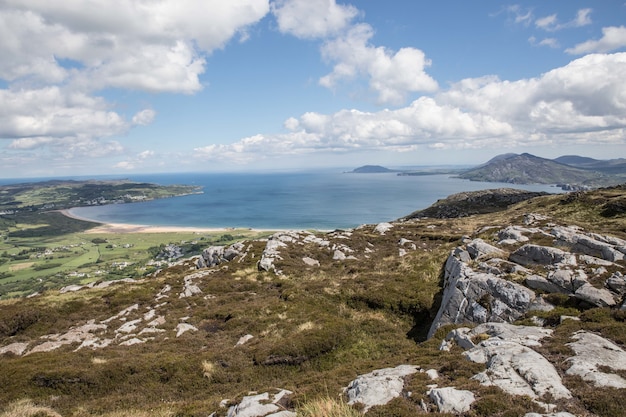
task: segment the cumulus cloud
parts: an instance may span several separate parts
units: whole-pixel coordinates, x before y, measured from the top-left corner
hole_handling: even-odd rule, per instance
[[[144,109],[134,115],[132,119],[132,123],[135,125],[147,125],[151,123],[154,119],[156,115],[155,111],[151,109]]]
[[[4,7],[0,8],[0,51],[4,58],[0,64],[0,77],[8,81],[28,76],[46,81],[61,81],[73,74],[78,74],[77,78],[83,88],[99,89],[109,87],[127,88],[155,92],[175,92],[192,93],[202,89],[197,77],[204,72],[205,61],[202,55],[224,46],[235,34],[261,19],[269,10],[268,0],[238,0],[224,1],[181,0],[174,2],[135,2],[131,0],[119,0],[113,3],[103,0],[93,0],[87,8],[82,1],[47,2],[38,0],[6,0]],[[73,71],[68,71],[59,60],[70,60],[77,64]]]
[[[228,160],[243,163],[254,160],[260,155],[289,155],[323,151],[380,150],[400,152],[425,147],[436,149],[504,148],[523,145],[549,143],[557,145],[607,143],[620,144],[626,143],[626,87],[622,75],[626,69],[626,53],[607,55],[589,55],[535,78],[508,81],[492,76],[462,80],[432,97],[422,97],[403,108],[373,112],[344,110],[331,114],[310,112],[284,122],[290,132],[272,135],[261,134],[246,138],[230,145],[211,145],[196,149],[196,156],[203,159]]]
[[[338,5],[335,0],[277,0],[272,3],[271,9],[277,21],[279,30],[283,33],[287,33],[300,38],[324,38],[338,33],[350,25],[351,20],[359,14],[358,10],[354,7],[350,5]]]
[[[396,52],[391,51],[383,47],[375,47],[368,42],[373,35],[373,29],[368,24],[359,24],[351,28],[346,35],[326,42],[322,47],[322,54],[324,59],[335,64],[332,72],[319,80],[320,85],[330,88],[335,87],[341,80],[351,80],[358,76],[366,76],[369,81],[369,87],[376,93],[378,102],[382,104],[402,104],[410,92],[432,92],[438,89],[437,82],[424,71],[431,63],[422,51],[415,48],[403,48]]]
[[[599,52],[609,52],[626,47],[626,27],[621,26],[619,27],[606,27],[602,29],[603,37],[598,40],[590,40],[583,43],[579,44],[572,48],[566,49],[566,52],[572,54],[581,54]]]
[[[60,138],[77,137],[102,137],[115,135],[126,131],[129,125],[120,114],[110,110],[108,105],[103,99],[79,92],[73,91],[68,91],[56,86],[27,90],[0,90],[0,138],[17,139],[21,138],[30,139],[40,137]]]
[[[6,148],[15,153],[45,149],[63,157],[116,155],[124,149],[117,141],[106,141],[107,137],[125,134],[131,127],[149,125],[157,115],[152,109],[144,109],[130,117],[116,111],[98,92],[110,88],[143,91],[194,94],[203,88],[199,77],[205,71],[207,55],[224,46],[239,33],[245,39],[247,28],[258,21],[269,12],[269,0],[179,0],[175,1],[91,0],[88,5],[82,0],[55,2],[36,0],[3,0],[0,5],[0,80],[7,82],[7,87],[0,90],[0,139],[12,140]]]

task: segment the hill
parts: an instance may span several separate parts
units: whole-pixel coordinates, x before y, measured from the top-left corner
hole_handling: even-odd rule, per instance
[[[397,171],[386,168],[382,166],[376,165],[366,165],[357,168],[350,172],[353,173],[386,173],[397,172]]]
[[[554,159],[554,161],[576,167],[584,169],[594,170],[607,175],[619,175],[623,176],[626,172],[626,159],[621,158],[606,160],[598,160],[590,158],[572,155],[564,156]]]
[[[262,239],[239,239],[222,246],[208,241],[200,255],[177,259],[144,276],[51,289],[29,298],[0,300],[0,416],[30,415],[53,416],[315,416],[413,416],[441,412],[468,417],[541,415],[621,417],[626,406],[626,317],[624,313],[626,289],[626,186],[574,193],[538,196],[514,202],[515,195],[505,190],[451,197],[449,205],[490,205],[489,213],[461,217],[415,218],[328,232],[283,231]]]
[[[574,167],[526,153],[523,154],[509,154],[494,158],[485,164],[462,173],[459,177],[475,181],[500,182],[518,184],[558,184],[570,189],[585,188],[590,188],[619,184],[624,179],[611,177],[598,172]]]

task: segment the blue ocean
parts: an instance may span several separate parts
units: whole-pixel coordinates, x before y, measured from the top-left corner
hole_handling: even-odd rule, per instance
[[[136,175],[130,176],[129,180],[164,184],[190,184],[203,186],[203,194],[198,194],[138,203],[75,208],[72,213],[81,217],[105,223],[122,223],[146,225],[222,228],[287,229],[308,229],[329,230],[355,227],[362,224],[371,224],[394,220],[429,206],[437,200],[458,192],[503,187],[513,187],[535,191],[560,192],[556,187],[544,185],[517,185],[498,183],[471,182],[446,175],[400,176],[394,173],[360,174],[337,172],[297,172],[293,173],[201,173]]]

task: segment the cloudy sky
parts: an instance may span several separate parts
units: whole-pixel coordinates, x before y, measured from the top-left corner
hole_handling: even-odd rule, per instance
[[[83,0],[0,0],[0,178],[196,171],[221,171],[315,167],[354,167],[365,164],[408,165],[477,164],[503,152],[528,152],[545,157],[576,154],[603,159],[626,157],[626,0],[538,0],[517,2],[449,0],[426,2],[407,0]]]

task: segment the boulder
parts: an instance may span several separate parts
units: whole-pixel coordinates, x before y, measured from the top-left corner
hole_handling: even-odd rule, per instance
[[[579,228],[573,227],[565,227],[557,226],[552,229],[551,234],[555,236],[558,242],[571,246],[572,251],[597,257],[612,262],[618,261],[624,259],[624,253],[620,250],[623,246],[623,240],[605,236],[601,236],[597,234],[585,234],[581,232]]]
[[[577,298],[598,307],[610,307],[616,305],[615,299],[609,290],[596,288],[592,285],[586,282],[586,284],[577,289],[573,296]]]
[[[475,239],[467,245],[467,251],[470,255],[472,259],[477,259],[477,258],[490,255],[495,256],[502,256],[505,254],[504,251],[494,246],[487,243],[481,239]]]
[[[526,244],[518,249],[509,256],[509,260],[524,266],[531,265],[550,265],[555,264],[572,265],[576,265],[576,259],[574,255],[557,248],[543,246],[531,244]]]
[[[483,363],[487,364],[487,370],[472,377],[484,385],[494,385],[513,395],[525,395],[535,399],[548,394],[555,399],[567,399],[572,397],[570,391],[564,386],[556,369],[546,358],[532,349],[517,342],[495,338],[490,338],[464,353],[472,362]]]
[[[447,260],[444,269],[444,289],[441,305],[428,333],[428,337],[432,337],[436,330],[444,324],[459,323],[483,323],[491,321],[502,322],[512,322],[523,316],[531,307],[536,297],[534,291],[519,284],[500,278],[493,274],[476,272],[455,256],[454,250]]]
[[[530,239],[528,237],[524,236],[523,232],[530,232],[530,229],[523,228],[516,226],[508,226],[508,227],[498,232],[498,239],[500,239],[499,244],[515,244],[519,242],[526,242]]]
[[[378,233],[381,235],[386,235],[384,234],[393,228],[393,225],[387,222],[383,222],[381,223],[380,223],[375,227],[374,232]]]
[[[604,372],[600,370],[602,367],[622,371],[626,371],[626,352],[612,342],[598,335],[584,331],[579,331],[572,336],[573,342],[566,344],[575,352],[575,356],[568,358],[566,361],[572,365],[567,369],[566,374],[571,375],[579,375],[582,379],[600,387],[626,388],[626,380],[617,374]]]
[[[607,279],[606,284],[609,288],[621,296],[626,294],[626,279],[620,272],[616,272]]]
[[[287,390],[282,389],[276,393],[271,395],[267,392],[260,394],[244,396],[240,403],[228,409],[227,417],[288,417],[292,416],[295,417],[296,413],[291,411],[281,410],[281,402],[293,393]]]
[[[440,413],[447,413],[460,414],[469,411],[471,405],[475,400],[475,396],[471,391],[461,390],[451,387],[447,387],[445,388],[434,388],[429,391],[429,396],[436,405]]]
[[[386,404],[393,399],[401,395],[404,389],[404,378],[419,371],[419,367],[412,365],[401,365],[394,368],[386,368],[374,371],[370,373],[359,376],[348,385],[345,389],[348,399],[348,404],[351,405],[358,403],[364,406],[363,412],[367,412],[372,406]]]
[[[315,266],[319,267],[320,266],[320,262],[318,260],[308,257],[303,257],[302,260],[304,263],[306,265],[311,267]]]

